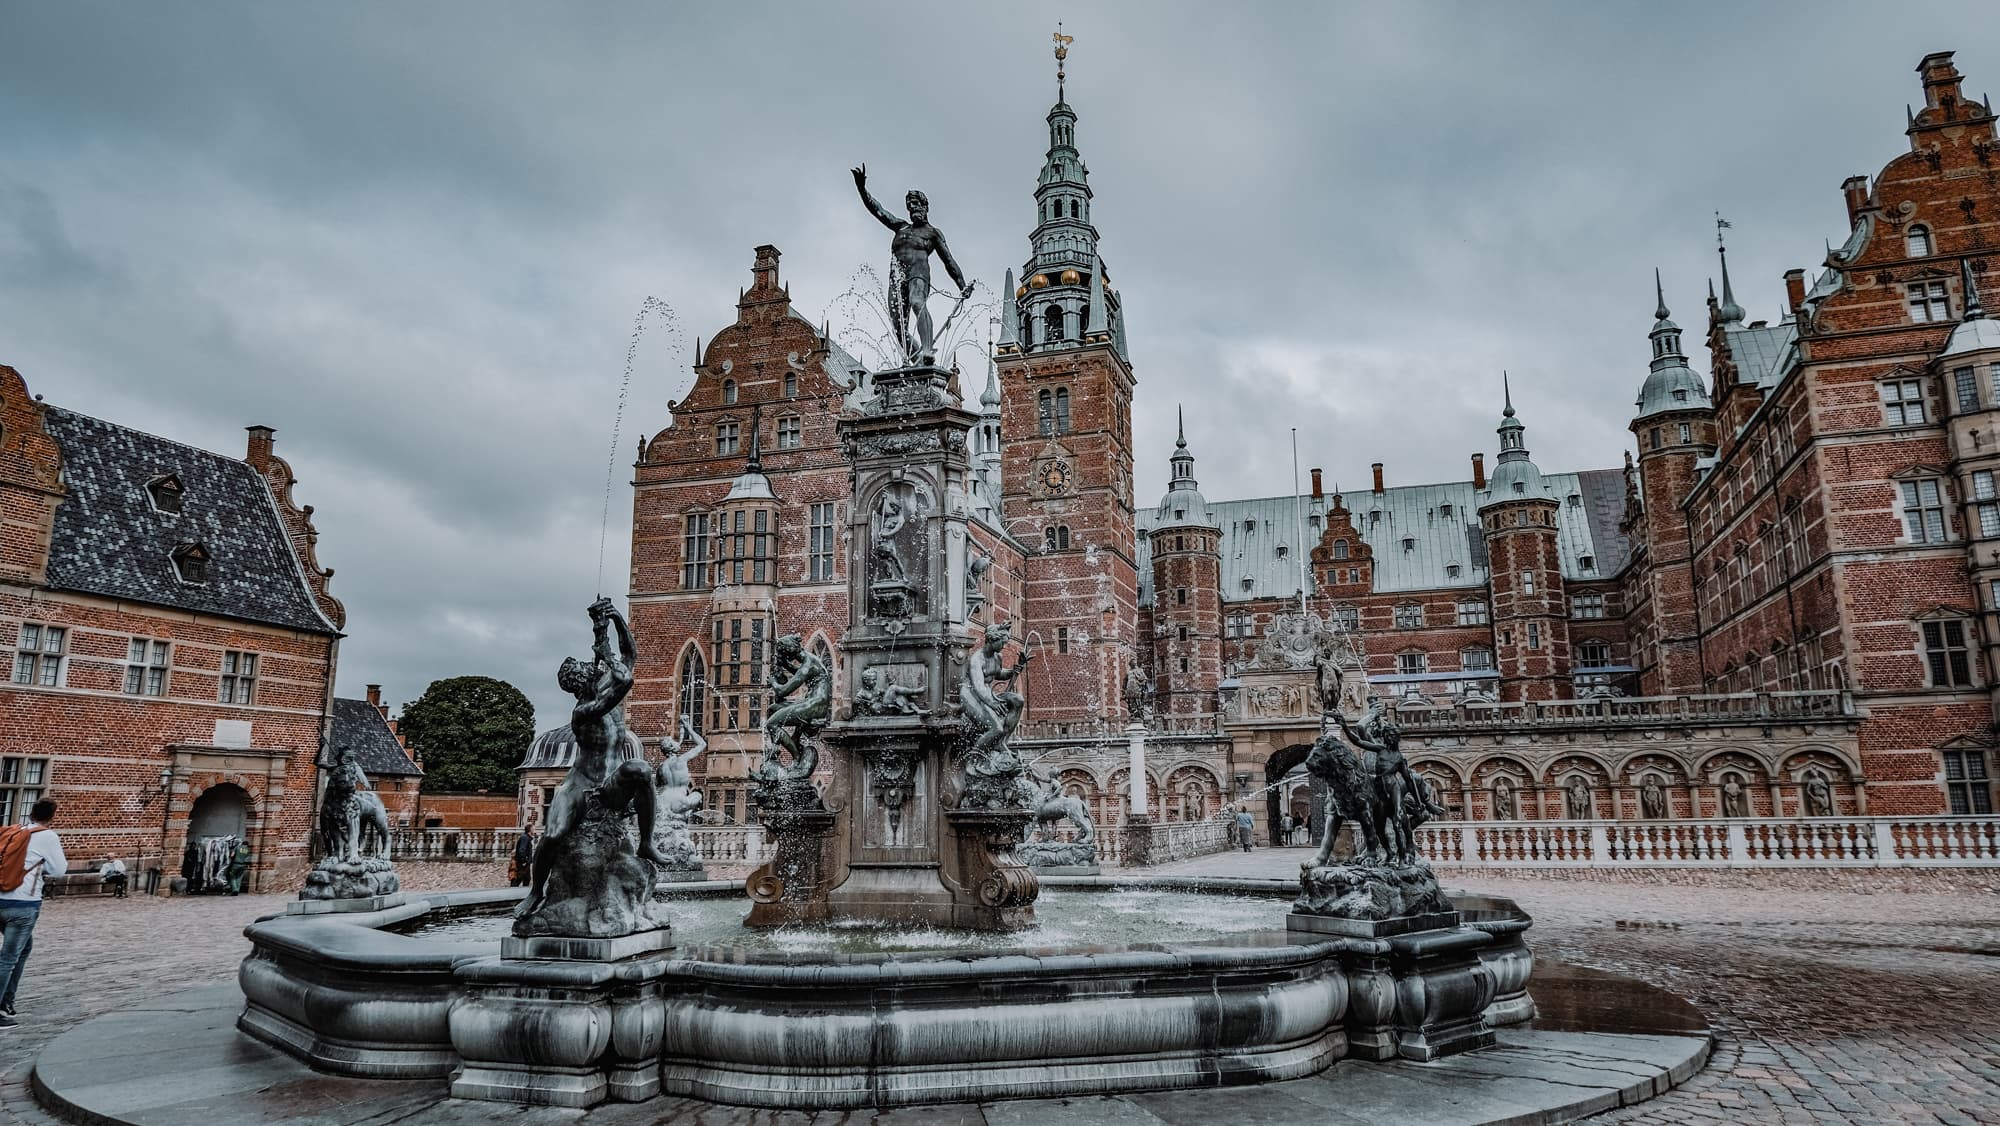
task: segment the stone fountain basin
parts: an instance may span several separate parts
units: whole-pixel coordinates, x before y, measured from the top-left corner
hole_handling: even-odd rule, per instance
[[[1189,893],[1272,894],[1272,929],[1213,941],[1033,949],[809,955],[753,952],[721,945],[684,947],[616,963],[502,960],[492,943],[398,934],[384,928],[510,906],[518,889],[432,895],[372,915],[271,917],[246,929],[254,948],[238,976],[247,1003],[238,1027],[326,1072],[383,1078],[451,1077],[454,1096],[578,1107],[672,1093],[765,1108],[844,1108],[1228,1085],[1301,1077],[1353,1054],[1380,1058],[1397,1052],[1379,1033],[1405,1007],[1469,1006],[1490,1025],[1520,1023],[1534,1014],[1525,992],[1531,961],[1522,939],[1529,920],[1506,900],[1466,901],[1467,923],[1451,941],[1478,951],[1472,968],[1426,990],[1403,990],[1384,970],[1408,939],[1296,938],[1281,930],[1288,885],[1263,881],[1072,878],[1059,883],[1084,890],[1162,886]],[[679,895],[742,896],[734,882],[676,886]]]

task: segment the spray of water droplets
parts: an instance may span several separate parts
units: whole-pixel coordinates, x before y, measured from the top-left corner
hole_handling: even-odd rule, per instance
[[[610,509],[615,482],[623,418],[629,398],[639,347],[650,325],[657,324],[657,331],[666,338],[672,350],[677,351],[686,343],[677,315],[667,303],[653,296],[646,296],[635,315],[610,436],[601,520],[597,578],[598,594],[602,596]]]
[[[904,351],[895,313],[890,308],[889,286],[872,265],[863,264],[849,275],[847,288],[830,301],[823,317],[836,344],[873,371],[905,366],[914,360]],[[982,282],[973,281],[974,294],[961,303],[954,297],[949,311],[936,321],[936,354],[946,367],[958,361],[960,351],[969,347],[978,354],[971,371],[983,366],[984,346],[978,335],[978,326],[987,323],[1000,307],[991,289]]]

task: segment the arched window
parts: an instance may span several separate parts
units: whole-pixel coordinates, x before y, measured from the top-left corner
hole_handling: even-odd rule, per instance
[[[1037,396],[1038,412],[1038,431],[1041,436],[1050,436],[1053,432],[1053,395],[1051,390],[1045,388],[1039,391]]]
[[[1051,303],[1045,309],[1043,314],[1045,337],[1045,342],[1050,343],[1060,342],[1066,338],[1065,329],[1065,316],[1061,306]]]
[[[1928,257],[1934,253],[1934,245],[1930,230],[1925,225],[1915,224],[1908,228],[1906,235],[1906,250],[1909,257]]]
[[[705,730],[705,695],[708,687],[705,675],[705,665],[698,646],[690,645],[686,650],[680,665],[679,678],[680,700],[678,714],[689,721],[697,732]]]
[[[738,403],[738,393],[737,384],[732,380],[725,380],[722,387],[724,405],[732,405]]]
[[[1081,305],[1079,316],[1079,332],[1082,333],[1089,324],[1090,312],[1090,306],[1087,301]]]
[[[1350,550],[1349,541],[1343,538],[1336,540],[1333,546],[1333,559],[1338,560],[1345,560],[1350,558]]]
[[[1054,431],[1059,434],[1071,432],[1070,393],[1067,388],[1057,388],[1054,392],[1053,402],[1054,406]]]
[[[1056,534],[1056,545],[1059,550],[1067,550],[1070,546],[1070,531],[1066,525],[1057,525],[1055,530]]]

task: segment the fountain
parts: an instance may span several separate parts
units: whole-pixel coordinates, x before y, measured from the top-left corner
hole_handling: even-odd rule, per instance
[[[565,662],[558,679],[575,695],[576,760],[550,813],[544,855],[504,937],[463,916],[513,904],[519,892],[449,893],[349,914],[271,917],[249,927],[240,1029],[326,1072],[381,1078],[446,1078],[454,1097],[576,1107],[674,1094],[760,1108],[855,1108],[1233,1085],[1314,1075],[1345,1058],[1434,1060],[1492,1045],[1496,1028],[1532,1019],[1525,915],[1504,901],[1449,901],[1410,844],[1410,827],[1428,811],[1402,765],[1393,724],[1377,712],[1349,722],[1365,691],[1334,652],[1322,655],[1321,697],[1329,722],[1312,761],[1329,794],[1329,843],[1342,820],[1356,821],[1364,848],[1344,863],[1322,850],[1295,887],[1256,881],[1148,881],[1074,876],[1045,903],[1021,841],[1052,801],[1049,787],[1009,745],[1026,703],[1014,685],[1034,653],[1000,621],[982,628],[971,610],[986,599],[969,526],[967,433],[976,419],[948,394],[949,376],[931,357],[927,255],[943,246],[914,192],[909,222],[867,204],[895,233],[903,363],[872,375],[873,399],[840,422],[850,462],[849,625],[833,668],[791,634],[777,639],[756,801],[776,854],[743,885],[660,883],[654,773],[609,754],[626,739],[619,703],[631,683],[632,637],[609,601],[592,604],[593,659]],[[1216,915],[1204,895],[1297,893],[1288,919],[1246,929],[1176,923]],[[1090,912],[1137,893],[1151,913],[1135,925]],[[1146,685],[1127,686],[1135,756],[1143,756]],[[747,892],[751,905],[739,926],[712,902]],[[1051,924],[1065,914],[1098,920],[1082,935]],[[1080,861],[1082,854],[1029,846],[1045,860]]]

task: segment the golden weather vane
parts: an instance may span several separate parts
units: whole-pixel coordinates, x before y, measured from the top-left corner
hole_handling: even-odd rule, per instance
[[[1068,45],[1074,41],[1074,37],[1063,33],[1061,20],[1057,30],[1052,37],[1054,44],[1054,54],[1058,64],[1058,72],[1059,90],[1065,78],[1064,63],[1068,53]]]

